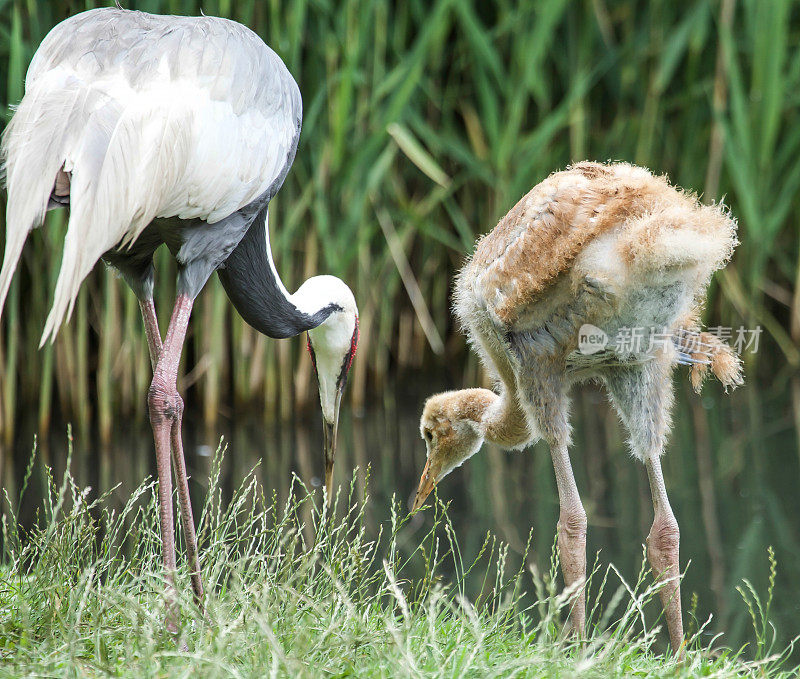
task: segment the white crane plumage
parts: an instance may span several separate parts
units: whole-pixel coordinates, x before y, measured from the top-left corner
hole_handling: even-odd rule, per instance
[[[94,10],[77,15],[51,30],[37,51],[28,70],[25,95],[7,129],[5,146],[7,181],[12,198],[8,215],[9,230],[0,287],[0,302],[5,298],[16,261],[29,231],[41,223],[53,189],[53,177],[62,177],[69,192],[71,215],[55,297],[42,340],[54,335],[73,305],[82,281],[108,249],[133,242],[154,218],[200,219],[212,225],[256,200],[276,181],[294,150],[303,112],[299,88],[278,56],[251,31],[238,23],[213,17],[163,17],[121,10]]]
[[[43,221],[46,210],[68,205],[70,212],[61,267],[41,343],[53,338],[72,311],[81,283],[101,258],[120,272],[140,300],[154,373],[148,399],[158,462],[164,565],[170,580],[175,566],[170,467],[170,449],[175,468],[195,594],[200,601],[202,591],[181,442],[182,401],[176,390],[178,364],[192,304],[208,278],[217,269],[229,297],[246,321],[268,336],[282,338],[308,331],[311,354],[319,382],[325,432],[326,485],[330,497],[339,405],[358,339],[358,312],[352,293],[342,281],[329,275],[310,278],[292,295],[285,289],[272,261],[267,223],[269,201],[279,189],[293,161],[301,128],[302,102],[298,86],[279,57],[251,30],[233,21],[212,17],[160,16],[105,7],[78,14],[53,28],[39,47],[28,69],[24,96],[4,134],[2,150],[8,192],[6,246],[0,278],[0,310],[4,302],[26,238]],[[153,303],[153,252],[165,243],[178,262],[178,295],[163,346]]]

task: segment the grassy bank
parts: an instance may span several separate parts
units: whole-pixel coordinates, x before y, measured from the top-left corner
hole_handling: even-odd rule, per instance
[[[180,600],[182,625],[178,642],[165,631],[155,486],[151,481],[140,486],[120,512],[110,511],[108,499],[76,486],[68,474],[58,483],[48,474],[49,491],[34,526],[21,532],[8,497],[3,512],[4,555],[0,577],[0,676],[308,676],[428,676],[432,677],[551,676],[795,676],[782,651],[770,646],[769,590],[762,601],[742,584],[753,613],[754,642],[743,650],[727,650],[719,639],[701,642],[703,625],[688,617],[690,632],[686,665],[662,655],[658,627],[647,627],[643,611],[658,604],[652,579],[644,569],[636,583],[625,583],[613,567],[596,567],[590,586],[588,638],[580,642],[562,632],[570,595],[557,592],[555,558],[550,573],[504,571],[506,547],[489,537],[479,554],[463,554],[441,506],[430,529],[410,542],[403,534],[409,520],[400,507],[375,541],[366,536],[363,505],[342,493],[332,520],[298,482],[291,500],[281,506],[262,492],[253,475],[246,478],[229,503],[222,503],[217,475],[212,475],[199,529],[207,594],[207,619],[200,618],[188,595]],[[471,602],[465,595],[465,582],[481,582],[481,595]],[[187,572],[180,570],[179,583],[188,584]]]

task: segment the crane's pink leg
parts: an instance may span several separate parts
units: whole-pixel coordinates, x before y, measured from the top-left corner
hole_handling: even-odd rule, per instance
[[[172,602],[167,622],[170,631],[177,631],[174,607],[174,597],[175,591],[174,576],[176,565],[172,497],[172,483],[170,459],[173,427],[180,422],[183,410],[183,401],[177,390],[177,372],[193,301],[188,295],[179,294],[176,300],[169,326],[148,394],[149,413],[154,435],[159,486],[160,521],[162,536],[162,561],[167,582],[167,596]],[[178,477],[179,493],[185,479],[185,470],[182,478]],[[191,540],[195,536],[192,529]],[[191,537],[187,534],[187,543]]]
[[[659,593],[664,609],[667,626],[673,651],[683,657],[683,632],[681,610],[679,572],[679,529],[667,497],[660,461],[669,424],[669,414],[673,397],[671,379],[673,361],[667,356],[664,360],[649,361],[637,367],[615,369],[606,375],[606,383],[613,402],[630,434],[631,447],[639,458],[644,461],[648,475],[654,508],[654,519],[647,541],[647,556],[656,579],[668,580]]]
[[[139,303],[144,323],[146,336],[151,362],[152,371],[155,371],[162,349],[162,342],[155,309],[153,298],[149,297],[144,299],[140,298]]]
[[[573,629],[578,636],[583,635],[585,626],[585,597],[587,520],[574,477],[568,451],[569,436],[568,403],[561,378],[558,374],[538,374],[532,372],[527,375],[530,382],[519,390],[525,395],[530,414],[535,418],[538,430],[549,444],[556,478],[560,506],[557,543],[561,567],[566,587],[576,589],[570,612],[570,621]],[[547,363],[534,356],[533,360],[541,367]]]
[[[187,555],[189,562],[194,596],[198,607],[203,608],[203,591],[194,524],[188,486],[188,481],[182,444],[182,406],[171,428],[171,447],[178,488],[181,518],[187,545]],[[154,373],[162,351],[162,342],[153,300],[151,297],[146,299],[140,299],[140,306],[144,322],[147,341]]]
[[[683,631],[680,592],[679,545],[679,528],[668,500],[658,453],[646,457],[645,463],[650,484],[654,508],[654,521],[647,539],[647,553],[650,564],[656,578],[669,580],[659,592],[663,607],[673,652],[683,658]]]
[[[557,542],[561,567],[566,587],[579,587],[570,612],[570,620],[573,628],[578,635],[583,635],[585,624],[586,539],[587,531],[587,519],[574,478],[566,443],[551,444],[551,454],[555,471],[560,505]]]

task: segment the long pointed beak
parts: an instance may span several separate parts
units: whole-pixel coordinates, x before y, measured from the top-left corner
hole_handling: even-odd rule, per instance
[[[325,468],[325,484],[328,505],[332,504],[333,488],[333,474],[338,432],[339,413],[343,392],[342,388],[337,389],[334,407],[333,421],[329,422],[323,417],[324,448]]]
[[[435,487],[435,480],[429,471],[430,463],[426,460],[426,464],[422,473],[412,510],[413,511],[417,511],[422,506],[429,495]]]

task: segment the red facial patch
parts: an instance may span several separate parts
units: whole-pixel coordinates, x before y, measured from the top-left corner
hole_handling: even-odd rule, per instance
[[[345,358],[338,380],[341,389],[343,389],[346,384],[347,377],[355,355],[360,334],[358,316],[355,316],[355,326],[351,341],[351,345],[349,353]]]
[[[307,332],[307,347],[315,373],[317,372],[316,355],[310,339],[310,336]]]
[[[358,316],[356,314],[355,321],[355,326],[353,334],[351,340],[351,345],[350,352],[348,357],[347,370],[349,371],[356,353],[357,349],[358,342],[360,337],[359,322]]]

